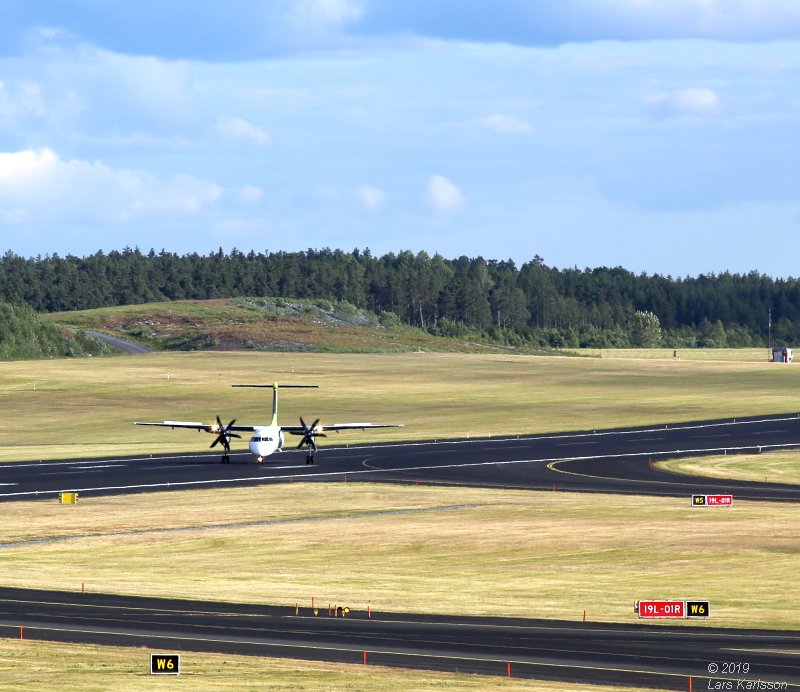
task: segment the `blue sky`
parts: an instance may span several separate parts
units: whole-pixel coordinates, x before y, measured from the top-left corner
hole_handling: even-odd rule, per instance
[[[794,0],[489,0],[415,2],[379,0],[168,0],[110,3],[100,0],[4,0],[0,5],[0,249],[25,256],[83,254],[133,247],[180,252],[301,250],[311,247],[370,248],[375,255],[404,249],[528,262],[537,253],[551,266],[623,266],[633,271],[681,276],[726,271],[800,277],[800,4]]]

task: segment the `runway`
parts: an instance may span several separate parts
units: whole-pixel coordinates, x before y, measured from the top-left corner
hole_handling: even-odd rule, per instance
[[[351,613],[348,618],[330,617],[325,609],[316,615],[306,606],[296,615],[294,609],[118,596],[0,589],[0,636],[17,637],[22,626],[27,638],[141,646],[157,651],[211,651],[335,661],[362,664],[386,665],[581,682],[606,682],[686,691],[690,675],[697,689],[800,689],[800,633],[756,630],[731,630],[694,626],[680,627],[435,616],[397,613]],[[703,422],[636,429],[464,440],[427,441],[378,445],[320,447],[315,466],[305,465],[305,452],[283,452],[257,465],[250,454],[234,454],[231,464],[219,464],[219,455],[199,454],[129,458],[48,461],[0,465],[0,500],[8,502],[53,497],[60,491],[78,491],[84,499],[101,495],[292,482],[377,482],[464,485],[480,487],[620,493],[685,497],[688,506],[691,494],[732,494],[736,500],[800,501],[800,486],[683,477],[654,470],[651,462],[676,456],[751,453],[800,447],[800,415],[788,414],[768,418]],[[781,687],[735,687],[741,681],[780,682]],[[710,685],[730,682],[734,687]]]
[[[800,447],[800,415],[790,414],[766,419],[704,422],[637,429],[465,440],[429,441],[381,445],[320,447],[315,465],[305,465],[305,453],[292,450],[274,454],[258,465],[249,453],[234,453],[231,464],[219,464],[219,455],[205,453],[139,458],[118,458],[10,463],[0,465],[0,502],[55,496],[60,491],[78,491],[82,496],[252,485],[291,481],[435,483],[484,487],[542,490],[558,489],[582,492],[605,492],[689,497],[693,494],[731,493],[738,499],[800,502],[800,486],[697,478],[660,472],[651,466],[655,460],[680,456],[751,453]],[[205,443],[206,436],[187,435],[187,442]]]
[[[333,616],[324,607],[315,615],[309,606],[300,609],[89,594],[0,589],[0,635],[23,638],[146,647],[151,653],[184,652],[184,666],[191,670],[191,656],[185,652],[204,651],[318,660],[364,665],[385,665],[482,674],[500,679],[508,677],[645,686],[671,690],[687,690],[692,677],[693,689],[775,689],[736,687],[737,681],[768,681],[800,689],[800,661],[798,656],[780,652],[800,650],[800,633],[525,620],[435,616],[412,614],[351,612],[347,617]],[[732,688],[708,686],[716,682],[732,682]]]

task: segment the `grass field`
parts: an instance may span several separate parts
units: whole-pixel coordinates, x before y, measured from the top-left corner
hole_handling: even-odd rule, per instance
[[[762,482],[800,484],[800,451],[788,451],[786,452],[772,452],[753,455],[733,455],[664,460],[654,464],[658,468],[681,474]]]
[[[83,581],[91,591],[276,604],[335,603],[359,610],[495,615],[582,620],[583,610],[591,621],[634,622],[633,602],[649,598],[694,598],[712,601],[715,626],[739,627],[800,628],[800,591],[786,587],[795,581],[798,559],[797,528],[800,523],[800,508],[789,504],[738,502],[731,509],[698,512],[689,506],[689,499],[515,491],[351,483],[325,484],[299,482],[244,489],[227,489],[85,499],[76,506],[61,506],[54,500],[1,505],[3,584],[26,587],[77,590]]]
[[[634,600],[652,597],[710,599],[713,626],[799,628],[800,596],[795,588],[800,515],[794,505],[740,502],[719,512],[692,512],[687,500],[392,486],[352,484],[276,484],[259,488],[84,499],[74,508],[43,501],[0,505],[0,549],[4,585],[101,591],[288,604],[332,601],[359,609],[581,618],[584,608],[590,621],[632,621]],[[231,389],[230,383],[274,381],[321,384],[315,392],[286,391],[281,400],[281,421],[320,415],[324,421],[405,422],[405,429],[336,437],[334,443],[547,432],[794,412],[800,367],[766,364],[761,351],[710,353],[696,359],[661,350],[578,358],[454,354],[340,355],[281,353],[197,353],[0,364],[0,395],[3,399],[0,460],[14,460],[204,450],[213,438],[191,432],[133,428],[132,420],[209,420],[218,413],[245,422],[266,421],[270,399],[261,392]],[[0,641],[0,665],[29,660],[37,677],[8,678],[8,689],[73,680],[84,689],[160,688],[169,684],[144,675],[143,651]],[[349,667],[202,655],[186,677],[193,689],[229,688],[374,689],[375,671]],[[379,684],[390,689],[486,689],[486,679],[389,670]],[[539,690],[578,690],[582,687],[500,680],[490,684]],[[98,656],[70,658],[66,673],[55,675],[71,651],[91,651]],[[24,543],[49,538],[51,543]]]
[[[695,362],[768,363],[771,354],[767,348],[725,349],[715,349],[711,348],[693,349],[650,348],[652,349],[579,349],[575,352],[585,356],[607,358],[619,360],[665,360],[679,362],[686,361]],[[782,365],[769,363],[772,367],[779,367]]]
[[[295,423],[299,416],[322,418],[323,423],[345,421],[402,422],[405,429],[343,434],[329,441],[339,443],[381,440],[486,436],[601,428],[796,411],[800,406],[795,395],[800,383],[800,367],[776,365],[748,358],[749,351],[734,360],[691,361],[666,358],[584,358],[420,353],[398,354],[300,354],[243,352],[213,353],[206,352],[72,360],[6,362],[0,365],[0,400],[3,404],[0,461],[204,450],[212,438],[187,431],[133,428],[133,420],[212,420],[216,414],[250,423],[266,422],[270,405],[269,395],[253,390],[236,390],[230,384],[282,382],[321,384],[315,392],[286,391],[281,400],[281,421]]]
[[[498,688],[531,692],[635,692],[635,688],[558,683],[472,675],[441,673],[359,665],[343,665],[304,661],[197,653],[182,653],[180,676],[153,677],[149,673],[149,651],[145,649],[6,640],[0,639],[0,690],[43,689],[80,689],[86,692],[142,690],[190,689],[199,692],[222,690],[302,690],[308,692],[339,690],[371,692],[378,687],[386,692],[413,690],[472,692]]]

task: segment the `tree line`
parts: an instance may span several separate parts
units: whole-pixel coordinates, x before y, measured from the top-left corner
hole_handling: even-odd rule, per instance
[[[80,332],[64,332],[54,325],[42,322],[37,313],[27,305],[14,305],[0,301],[0,360],[38,359],[40,358],[82,356],[107,354],[111,351],[108,347]]]
[[[539,255],[517,267],[513,261],[462,257],[455,259],[407,251],[374,257],[369,250],[310,249],[302,252],[226,252],[178,254],[128,248],[84,257],[49,255],[26,259],[8,251],[0,260],[0,301],[27,305],[42,313],[169,300],[222,298],[239,296],[332,299],[368,309],[387,320],[451,336],[478,336],[513,345],[536,345],[556,347],[619,347],[659,344],[670,347],[734,347],[800,343],[800,280],[771,278],[755,271],[745,274],[720,273],[681,278],[633,273],[622,268],[562,269],[547,266]],[[653,327],[652,318],[641,315],[653,315],[657,329],[642,329],[643,321]]]

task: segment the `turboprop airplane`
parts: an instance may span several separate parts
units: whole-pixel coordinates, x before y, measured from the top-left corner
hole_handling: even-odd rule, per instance
[[[237,425],[235,418],[224,426],[218,414],[215,423],[208,424],[201,422],[173,421],[153,422],[134,422],[139,425],[194,429],[217,435],[211,445],[211,449],[221,443],[223,450],[222,463],[230,463],[231,438],[241,438],[240,432],[253,432],[249,442],[249,449],[260,464],[264,458],[278,451],[282,451],[285,443],[285,433],[302,437],[296,448],[308,447],[308,453],[306,459],[307,464],[314,464],[314,455],[317,450],[315,437],[327,437],[326,432],[337,432],[345,430],[376,428],[405,427],[401,424],[343,423],[322,426],[318,418],[311,425],[307,425],[301,416],[299,425],[279,425],[277,421],[278,413],[278,388],[318,388],[318,385],[274,384],[239,384],[232,387],[273,388],[272,418],[270,424],[258,425]]]

